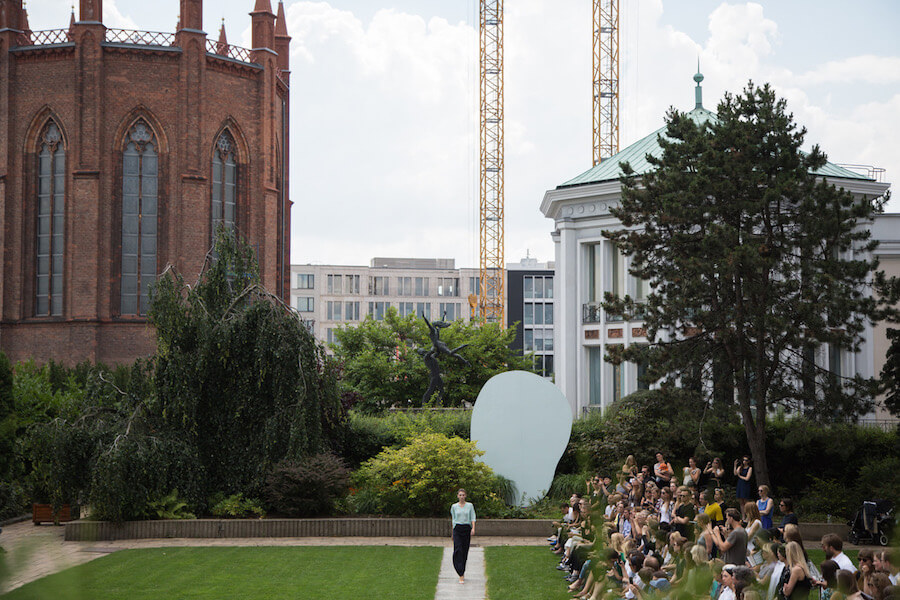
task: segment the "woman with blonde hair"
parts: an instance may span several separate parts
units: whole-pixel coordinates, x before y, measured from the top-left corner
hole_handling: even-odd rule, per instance
[[[633,455],[628,455],[622,468],[622,472],[625,476],[629,477],[633,477],[637,472],[637,468],[635,459]]]
[[[743,514],[743,519],[746,523],[748,558],[750,558],[752,565],[760,564],[760,556],[754,556],[758,554],[757,537],[762,530],[762,525],[759,511],[757,506],[754,502],[749,502],[744,505]]]
[[[797,542],[791,541],[785,546],[786,565],[789,570],[790,574],[788,581],[784,584],[783,589],[784,597],[788,600],[807,600],[809,596],[813,583],[802,548]]]

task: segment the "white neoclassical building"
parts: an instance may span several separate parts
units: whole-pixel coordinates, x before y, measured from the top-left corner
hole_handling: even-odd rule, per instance
[[[638,177],[652,168],[645,158],[647,154],[661,157],[662,151],[657,139],[666,131],[662,127],[585,172],[546,192],[540,207],[544,216],[553,219],[556,269],[555,380],[567,398],[576,417],[590,410],[601,410],[620,398],[638,390],[640,365],[625,363],[615,366],[604,361],[608,345],[648,343],[642,321],[625,321],[605,313],[600,304],[606,292],[639,299],[649,292],[645,282],[629,274],[630,258],[623,256],[611,242],[603,237],[602,231],[619,229],[623,226],[608,210],[619,202],[621,194],[621,164],[628,161]],[[816,362],[848,374],[875,375],[883,362],[883,331],[879,360],[873,354],[875,332],[871,328],[866,332],[864,348],[858,353],[839,351],[829,355],[829,348],[822,348]],[[872,177],[828,162],[817,174],[855,194],[872,198],[882,196],[890,186]],[[700,83],[702,77],[698,73],[695,108],[686,114],[697,123],[716,119],[716,115],[702,106]],[[875,220],[885,226],[874,228],[875,234],[900,239],[896,232],[887,233],[898,221],[895,215],[885,215]],[[882,260],[899,260],[900,256],[881,256]]]

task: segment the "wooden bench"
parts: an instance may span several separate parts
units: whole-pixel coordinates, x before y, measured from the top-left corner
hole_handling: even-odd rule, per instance
[[[58,512],[54,512],[51,504],[32,504],[32,518],[33,524],[37,525],[43,523],[50,523],[57,524],[72,521],[72,518],[70,505],[66,504],[61,507]]]

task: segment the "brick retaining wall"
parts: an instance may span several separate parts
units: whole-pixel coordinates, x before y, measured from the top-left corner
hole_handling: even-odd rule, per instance
[[[216,519],[137,521],[118,523],[90,521],[74,521],[66,524],[65,537],[66,541],[83,541],[162,538],[236,538],[259,537],[450,537],[449,519],[350,518],[346,519],[286,519],[220,520]],[[534,536],[549,535],[550,521],[540,520],[478,520],[477,535],[506,536]]]
[[[65,541],[88,541],[165,538],[240,538],[263,537],[450,537],[449,519],[369,518],[327,518],[323,519],[282,519],[222,520],[218,519],[135,521],[118,523],[79,520],[65,524]],[[484,536],[535,537],[550,535],[550,520],[483,519],[477,522],[477,534]],[[845,539],[849,528],[844,524],[803,523],[800,527],[805,540],[818,540],[826,533],[835,532]]]

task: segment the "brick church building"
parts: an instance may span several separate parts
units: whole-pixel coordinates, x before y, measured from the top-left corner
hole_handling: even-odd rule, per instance
[[[125,363],[154,352],[155,335],[146,318],[150,283],[170,264],[192,282],[200,272],[219,224],[234,229],[256,249],[263,285],[288,301],[290,216],[287,170],[289,141],[289,42],[282,3],[274,15],[269,0],[256,0],[252,13],[252,50],[228,45],[223,26],[217,39],[208,38],[202,24],[202,0],[181,0],[177,32],[165,33],[111,29],[104,26],[102,0],[80,0],[77,21],[74,12],[66,29],[31,32],[22,0],[0,0],[0,271],[0,348],[13,360]]]

